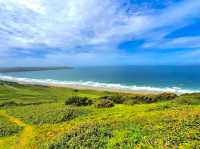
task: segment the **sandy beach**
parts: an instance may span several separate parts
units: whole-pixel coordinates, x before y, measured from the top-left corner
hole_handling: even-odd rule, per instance
[[[158,94],[163,92],[160,91],[152,91],[142,90],[138,90],[122,89],[118,88],[104,87],[98,87],[90,86],[82,85],[74,84],[66,85],[68,84],[63,85],[59,84],[55,84],[51,83],[52,84],[46,84],[48,86],[59,87],[63,87],[75,89],[86,90],[91,90],[102,91],[115,92],[124,93],[139,94]],[[44,85],[45,85],[45,84],[41,84]]]

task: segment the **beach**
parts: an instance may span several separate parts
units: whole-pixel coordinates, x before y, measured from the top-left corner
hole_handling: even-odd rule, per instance
[[[30,80],[19,78],[4,77],[2,78],[1,76],[0,80],[4,81],[15,82],[20,84],[29,85],[39,85],[53,87],[62,87],[74,89],[83,90],[90,90],[103,91],[114,92],[125,93],[142,94],[158,94],[163,92],[161,91],[147,90],[137,89],[139,90],[134,90],[128,89],[117,87],[109,87],[103,86],[105,87],[97,86],[87,85],[83,85],[76,83],[65,83],[57,82],[50,80],[52,81],[44,80],[40,80],[32,79]]]
[[[15,82],[20,84],[29,85],[37,85],[57,87],[62,87],[74,89],[83,90],[94,90],[98,91],[117,92],[121,93],[140,94],[159,94],[165,92],[170,92],[175,93],[180,95],[181,94],[186,93],[190,93],[190,91],[177,91],[176,89],[170,88],[164,88],[164,89],[149,87],[137,87],[133,88],[124,86],[122,86],[119,84],[110,84],[108,85],[104,83],[96,83],[96,84],[93,82],[64,82],[53,80],[47,79],[41,80],[43,79],[18,78],[7,76],[2,76],[1,75],[0,80],[4,81]]]

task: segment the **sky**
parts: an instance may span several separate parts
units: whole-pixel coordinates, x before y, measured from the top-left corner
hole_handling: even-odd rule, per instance
[[[181,65],[200,64],[200,0],[104,0],[12,0],[0,0],[0,67],[15,66],[59,66],[68,65],[72,66],[121,65]]]

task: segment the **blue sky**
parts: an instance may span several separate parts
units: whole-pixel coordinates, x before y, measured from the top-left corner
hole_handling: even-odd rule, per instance
[[[99,0],[10,0],[0,0],[0,66],[36,66],[59,65],[147,65],[152,65],[175,64],[179,65],[188,64],[200,64],[200,0],[107,0],[105,1]]]

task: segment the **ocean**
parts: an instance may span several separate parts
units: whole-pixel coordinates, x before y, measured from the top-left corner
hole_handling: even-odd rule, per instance
[[[43,82],[53,82],[59,84],[77,84],[89,86],[100,87],[106,87],[132,90],[137,91],[137,90],[156,91],[167,91],[183,93],[200,92],[200,66],[98,66],[94,67],[77,67],[70,69],[55,70],[35,71],[20,72],[0,73],[0,79],[15,80],[17,79],[22,81]]]

